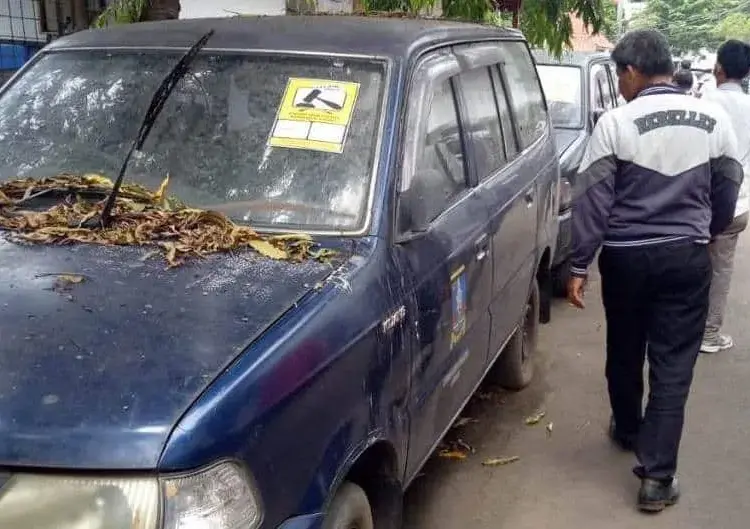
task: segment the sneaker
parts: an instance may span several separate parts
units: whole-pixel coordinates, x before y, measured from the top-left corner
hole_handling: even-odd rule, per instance
[[[647,478],[642,480],[641,487],[638,496],[638,507],[642,512],[651,513],[658,513],[664,510],[665,508],[676,504],[680,497],[680,493],[678,483],[676,478],[666,481],[661,481]]]
[[[707,354],[712,354],[727,350],[733,347],[734,343],[731,337],[727,335],[718,335],[713,338],[704,338],[703,343],[702,341],[700,352]]]

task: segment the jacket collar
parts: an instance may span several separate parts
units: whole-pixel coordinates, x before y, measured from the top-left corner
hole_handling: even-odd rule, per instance
[[[720,90],[735,92],[743,92],[742,86],[738,83],[734,82],[726,82],[716,87]]]
[[[684,94],[679,88],[674,85],[669,84],[665,83],[659,83],[657,84],[649,85],[637,94],[636,98],[643,96],[653,95],[668,94],[677,94],[681,95]]]

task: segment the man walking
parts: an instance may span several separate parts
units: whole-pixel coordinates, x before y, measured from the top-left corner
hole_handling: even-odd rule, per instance
[[[750,180],[744,178],[734,214],[734,220],[726,230],[714,238],[709,246],[713,270],[713,275],[709,298],[709,311],[701,348],[702,353],[716,353],[733,347],[734,343],[731,337],[721,332],[732,275],[735,251],[740,233],[747,227],[750,208]],[[714,72],[717,82],[717,89],[706,92],[704,99],[715,102],[723,108],[730,117],[738,141],[739,159],[745,175],[750,174],[750,96],[744,93],[741,82],[750,72],[750,46],[738,40],[729,40],[719,48]]]
[[[692,91],[694,83],[694,79],[692,73],[688,70],[683,70],[681,69],[676,72],[673,77],[673,81],[676,86],[683,91],[684,94],[689,95],[693,95]]]
[[[672,84],[673,65],[669,45],[662,34],[653,30],[635,30],[623,36],[612,52],[621,92],[629,104],[606,112],[595,127],[577,177],[573,209],[573,248],[569,301],[582,309],[586,273],[599,247],[603,245],[599,261],[607,329],[606,375],[612,411],[611,437],[622,449],[635,450],[640,464],[633,471],[642,479],[637,503],[642,511],[658,512],[678,501],[679,492],[675,476],[686,403],[706,321],[712,267],[707,244],[713,235],[723,232],[732,221],[743,170],[736,155],[737,146],[728,115],[715,104],[686,96]],[[650,397],[644,414],[642,409],[644,361],[648,353]]]

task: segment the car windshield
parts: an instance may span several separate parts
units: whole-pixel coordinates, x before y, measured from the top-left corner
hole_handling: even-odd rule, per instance
[[[543,86],[553,126],[560,128],[583,128],[583,121],[581,70],[578,66],[551,65],[538,65],[538,73]]]
[[[179,82],[159,116],[145,145],[131,160],[125,180],[156,189],[169,174],[169,192],[188,205],[213,209],[259,228],[316,231],[352,231],[362,226],[366,217],[385,74],[385,62],[372,60],[204,52],[195,59],[188,74]],[[104,51],[57,51],[44,55],[0,95],[0,138],[3,154],[0,164],[0,181],[22,177],[41,177],[67,173],[96,173],[115,178],[126,153],[135,138],[152,97],[166,73],[179,59],[182,52]]]

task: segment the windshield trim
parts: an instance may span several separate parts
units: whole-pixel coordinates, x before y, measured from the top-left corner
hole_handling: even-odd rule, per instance
[[[334,58],[379,61],[385,63],[385,74],[383,80],[381,103],[379,109],[372,167],[369,175],[370,179],[365,214],[360,225],[350,230],[320,229],[307,231],[304,227],[294,228],[281,228],[249,225],[260,233],[302,233],[314,236],[361,237],[370,235],[379,169],[381,163],[380,156],[384,140],[385,117],[391,96],[389,88],[393,73],[393,61],[391,57],[377,55],[342,53],[307,52],[294,50],[273,50],[246,48],[206,48],[201,49],[199,55],[212,54],[282,55],[304,57]],[[108,51],[150,51],[183,52],[189,48],[178,46],[148,46],[56,47],[52,46],[39,51],[0,87],[0,98],[25,71],[30,68],[44,55],[73,52]]]
[[[579,120],[575,126],[568,125],[560,126],[552,124],[552,128],[556,129],[577,130],[583,130],[586,126],[585,114],[586,110],[586,100],[588,96],[586,92],[586,83],[584,77],[583,78],[585,69],[581,65],[575,64],[549,63],[538,63],[536,67],[555,67],[575,69],[579,71],[579,75],[581,95],[581,102],[579,116]],[[541,75],[540,78],[540,85],[541,81]]]

